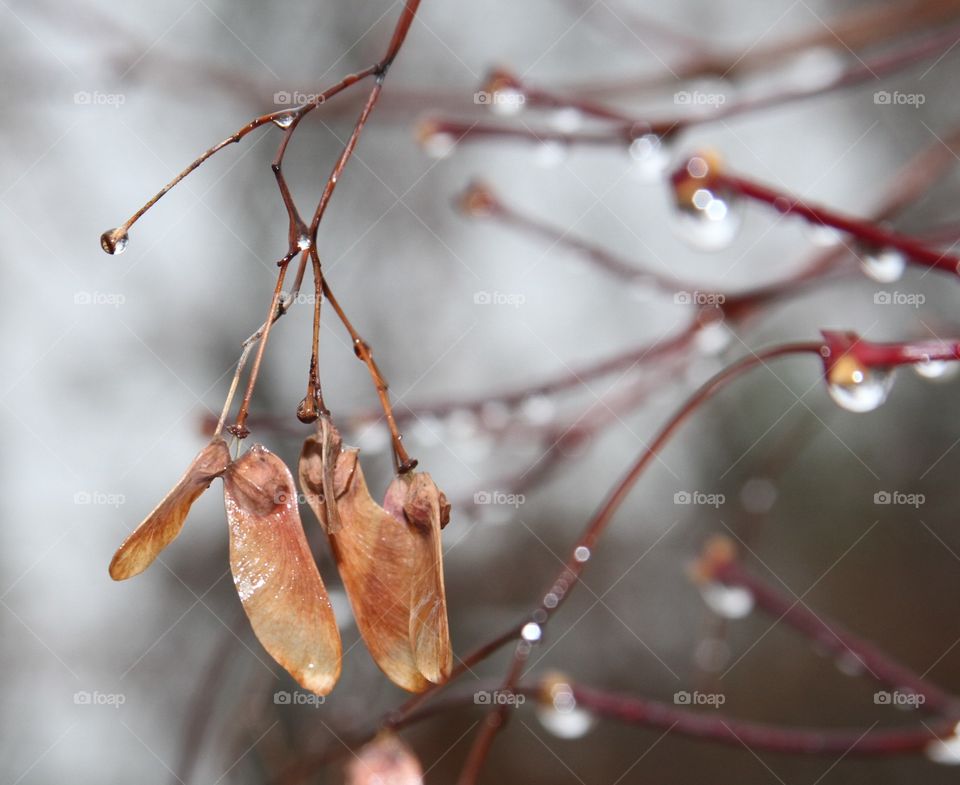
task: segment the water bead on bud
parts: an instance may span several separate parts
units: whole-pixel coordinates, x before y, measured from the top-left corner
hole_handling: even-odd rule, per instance
[[[107,253],[113,255],[117,255],[121,254],[126,250],[129,240],[127,233],[115,228],[106,231],[101,235],[100,240],[101,248]]]
[[[702,597],[709,608],[719,616],[728,619],[740,619],[746,617],[752,612],[754,605],[754,597],[748,589],[738,586],[729,586],[716,582],[706,582],[700,588]]]
[[[416,135],[419,143],[428,156],[437,160],[449,157],[452,153],[456,145],[456,140],[452,134],[443,130],[435,120],[424,120],[417,127]]]
[[[282,129],[288,129],[293,123],[295,118],[293,113],[284,113],[276,116],[272,118],[272,122],[278,127]]]
[[[884,403],[894,380],[892,370],[888,368],[871,368],[863,365],[850,354],[841,357],[831,365],[827,373],[828,391],[831,397],[839,406],[850,411],[860,413],[872,411]]]
[[[690,158],[684,169],[674,175],[673,180],[674,193],[678,219],[677,232],[694,247],[706,251],[720,250],[728,246],[735,238],[742,222],[739,201],[734,195],[715,185],[713,176],[721,170],[722,162],[715,153],[701,153]]]
[[[913,365],[914,372],[923,378],[932,380],[941,381],[954,377],[960,368],[960,364],[943,360],[933,360],[927,359]]]
[[[536,716],[545,729],[558,738],[567,739],[574,739],[582,737],[592,729],[596,720],[592,713],[578,706],[573,688],[564,674],[554,672],[547,675],[543,682],[536,711]]]
[[[907,258],[901,251],[891,248],[886,248],[865,253],[860,260],[862,270],[870,278],[880,283],[892,283],[897,281],[902,277],[907,265]]]
[[[632,162],[631,172],[639,180],[643,182],[658,182],[666,172],[670,162],[670,152],[664,139],[659,135],[652,133],[647,133],[633,139],[628,148],[629,155]]]
[[[946,765],[960,765],[960,724],[959,722],[950,736],[944,739],[939,739],[931,741],[927,746],[924,751],[927,758],[933,762]]]
[[[539,642],[542,636],[542,629],[540,625],[534,622],[529,622],[524,625],[521,631],[521,636],[523,640],[529,643],[535,643]]]

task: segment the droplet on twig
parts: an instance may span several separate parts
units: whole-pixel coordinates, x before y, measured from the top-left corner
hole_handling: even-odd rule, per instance
[[[828,391],[832,399],[841,407],[853,412],[863,413],[874,410],[885,402],[893,382],[893,371],[888,368],[873,368],[865,366],[850,354],[842,356],[832,364],[827,372]]]
[[[925,747],[925,754],[927,758],[933,762],[946,765],[960,765],[960,723],[954,729],[953,734],[946,738],[932,741]]]
[[[674,175],[673,182],[678,221],[677,226],[678,233],[694,247],[706,251],[713,251],[725,248],[735,239],[741,224],[740,202],[734,194],[714,184],[714,176],[722,166],[719,156],[710,151],[690,157],[684,169]]]
[[[554,672],[547,675],[543,680],[536,712],[536,716],[545,729],[553,735],[563,739],[577,739],[588,733],[596,723],[595,715],[578,705],[573,688],[564,674]]]
[[[891,248],[885,248],[880,250],[870,251],[862,256],[860,262],[863,272],[872,279],[880,283],[893,283],[901,278],[907,265],[907,260],[905,255],[897,249]]]
[[[293,123],[296,116],[292,113],[284,113],[276,116],[272,118],[272,122],[278,127],[282,129],[288,129]]]
[[[636,138],[630,143],[628,150],[632,165],[632,173],[640,180],[646,182],[655,182],[661,179],[669,166],[670,158],[670,152],[664,139],[659,135],[652,133],[646,133]]]
[[[101,248],[107,253],[113,255],[117,255],[121,254],[126,250],[129,240],[128,234],[116,228],[105,231],[100,238]]]
[[[708,582],[701,585],[700,590],[705,603],[717,615],[727,619],[740,619],[746,617],[752,612],[754,605],[754,599],[752,594],[748,589],[738,586],[730,586],[717,582]]]
[[[943,381],[955,376],[960,369],[960,363],[941,360],[932,360],[928,359],[913,365],[914,371],[923,378],[932,380]]]

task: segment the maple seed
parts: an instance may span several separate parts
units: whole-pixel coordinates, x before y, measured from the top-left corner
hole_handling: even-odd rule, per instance
[[[328,418],[321,417],[317,433],[306,440],[300,459],[300,483],[308,501],[327,533],[360,632],[375,662],[394,683],[411,692],[419,692],[447,678],[452,664],[439,543],[442,495],[427,474],[410,473],[394,481],[387,493],[386,510],[373,500],[367,487],[356,449],[343,449],[340,436]]]
[[[230,564],[238,594],[257,637],[269,654],[292,675],[301,686],[319,695],[329,694],[339,677],[341,668],[341,641],[329,599],[304,533],[298,510],[296,489],[290,472],[279,458],[261,445],[255,445],[228,467],[224,475],[225,500],[230,536]]]
[[[423,773],[422,766],[415,754],[395,733],[384,731],[358,751],[346,768],[346,785],[423,785]]]
[[[111,577],[118,581],[130,578],[146,569],[166,546],[179,534],[192,505],[216,477],[222,475],[230,461],[229,449],[223,439],[215,438],[196,456],[178,482],[162,501],[126,539],[114,555],[109,568]]]

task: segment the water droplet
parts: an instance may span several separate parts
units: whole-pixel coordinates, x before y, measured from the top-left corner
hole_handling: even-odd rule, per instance
[[[901,278],[907,265],[907,258],[901,251],[891,248],[886,248],[876,251],[872,251],[863,255],[860,261],[863,272],[872,279],[880,283],[893,283]]]
[[[701,588],[701,593],[707,606],[719,616],[729,619],[738,619],[746,617],[752,612],[754,605],[754,599],[752,594],[748,589],[738,586],[727,586],[720,583],[713,582],[704,584]]]
[[[535,643],[541,640],[542,633],[542,629],[540,625],[534,622],[529,622],[524,625],[521,631],[521,637],[529,643]]]
[[[309,250],[312,244],[309,235],[304,233],[299,235],[297,239],[297,247],[302,251]]]
[[[566,158],[568,151],[567,145],[562,142],[555,140],[548,140],[538,144],[535,157],[535,161],[541,168],[552,168],[561,164]]]
[[[925,754],[927,758],[933,762],[946,765],[960,765],[960,723],[955,727],[952,735],[944,739],[931,741],[925,748]]]
[[[583,126],[583,115],[578,109],[571,107],[565,107],[557,110],[550,117],[549,122],[552,127],[559,132],[567,134],[576,132]]]
[[[749,478],[743,485],[740,492],[741,503],[746,511],[755,514],[762,514],[768,512],[773,506],[778,496],[776,487],[768,478]]]
[[[546,678],[544,692],[536,708],[536,714],[540,722],[547,731],[562,739],[576,739],[582,737],[592,729],[596,720],[592,713],[578,706],[573,689],[564,676],[557,674]]]
[[[701,328],[695,335],[694,342],[697,349],[702,353],[709,356],[718,354],[726,349],[731,343],[732,335],[723,321],[717,320],[709,323]]]
[[[129,236],[125,233],[118,234],[119,229],[112,229],[104,232],[101,236],[100,240],[101,248],[107,253],[113,255],[118,255],[123,253],[126,249],[129,241]]]
[[[885,402],[893,382],[893,371],[888,368],[879,369],[865,367],[848,354],[833,363],[828,373],[827,383],[830,396],[839,406],[853,412],[862,413],[874,410]]]
[[[706,188],[699,188],[694,193],[688,205],[684,205],[680,211],[680,233],[695,248],[706,251],[715,251],[728,247],[736,237],[742,221],[742,217],[735,198]]]
[[[575,550],[574,557],[577,562],[583,563],[589,560],[591,556],[591,552],[589,548],[585,546],[578,546]]]
[[[526,399],[521,406],[521,413],[528,423],[535,425],[545,425],[555,418],[556,406],[550,398],[544,395],[535,395]]]
[[[288,128],[293,124],[295,117],[291,112],[273,117],[272,122],[278,127],[282,129]]]
[[[832,247],[840,244],[843,239],[843,233],[832,227],[820,224],[814,224],[804,221],[803,226],[805,231],[813,244],[819,247]]]
[[[928,360],[930,359],[914,364],[913,368],[916,373],[923,378],[942,381],[954,377],[960,368],[960,363],[942,360]]]
[[[388,426],[382,421],[372,421],[358,426],[356,430],[355,443],[361,451],[373,454],[382,453],[390,447],[392,439]]]
[[[493,113],[503,116],[510,116],[518,114],[523,110],[525,103],[525,97],[523,93],[511,87],[505,87],[495,90],[491,95],[491,99],[488,104]]]
[[[552,593],[548,593],[543,600],[543,604],[545,608],[552,609],[557,607],[559,603],[559,599],[556,595]]]
[[[422,127],[419,136],[420,143],[426,154],[430,157],[436,159],[443,159],[449,157],[456,147],[456,140],[452,134],[432,128],[432,123]]]
[[[632,141],[628,149],[629,155],[632,160],[631,171],[636,178],[644,182],[655,182],[660,180],[664,175],[670,163],[670,152],[664,140],[656,134],[649,133],[638,137]]]

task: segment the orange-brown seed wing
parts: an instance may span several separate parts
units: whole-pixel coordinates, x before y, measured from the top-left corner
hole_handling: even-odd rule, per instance
[[[236,588],[257,637],[269,654],[292,675],[301,686],[320,695],[330,692],[341,673],[341,641],[328,596],[304,534],[298,510],[296,489],[290,472],[279,458],[260,445],[255,445],[228,468],[224,476],[226,509],[230,533],[230,562]]]
[[[217,476],[223,473],[230,461],[229,449],[223,439],[215,438],[196,456],[178,482],[162,501],[126,539],[114,555],[109,568],[110,575],[115,580],[124,580],[138,574],[147,568],[164,548],[180,533],[191,506]]]
[[[450,639],[444,581],[440,530],[445,516],[449,516],[449,508],[445,497],[427,473],[411,473],[396,478],[388,489],[384,506],[396,515],[401,512],[396,508],[402,505],[402,514],[409,524],[413,542],[411,573],[409,634],[416,664],[423,676],[432,683],[440,683],[446,680],[452,670],[452,649]]]

